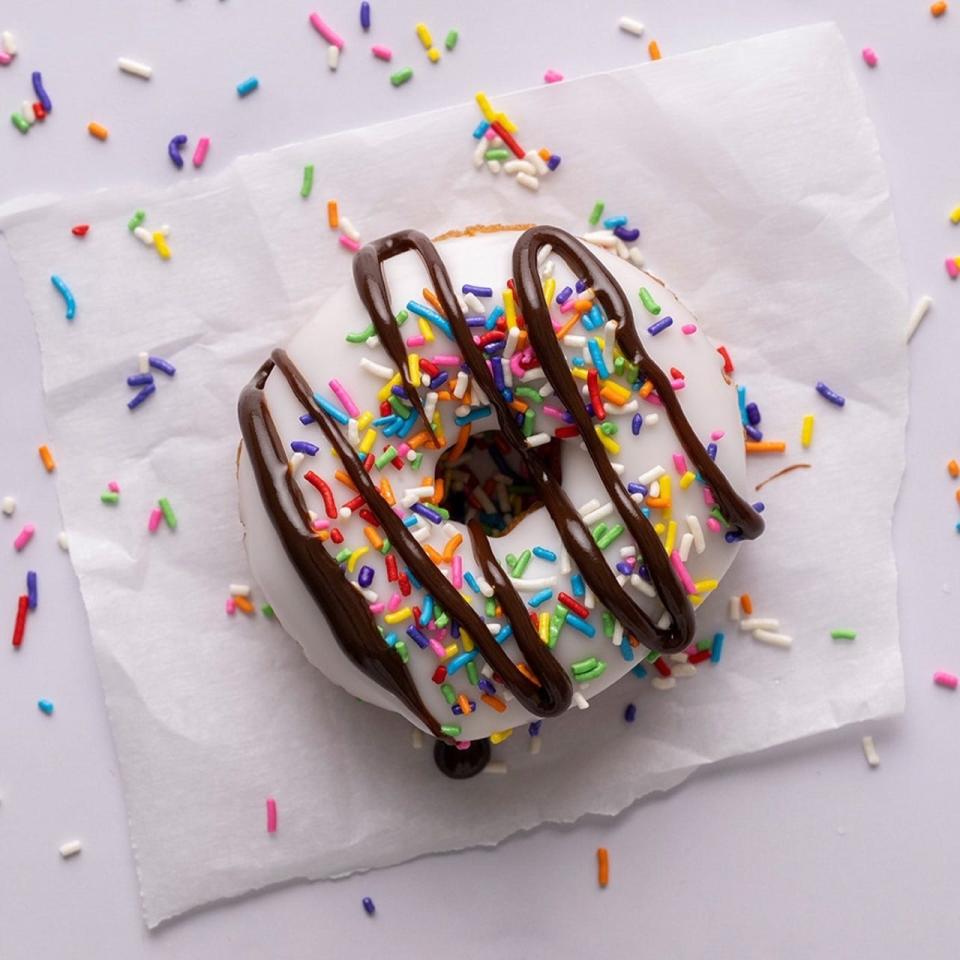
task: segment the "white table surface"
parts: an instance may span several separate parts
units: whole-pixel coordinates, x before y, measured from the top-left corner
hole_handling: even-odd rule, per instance
[[[433,857],[344,881],[293,885],[200,912],[148,934],[142,923],[117,768],[77,583],[54,539],[59,523],[54,486],[42,471],[35,449],[45,438],[37,345],[11,264],[0,254],[0,496],[13,492],[22,506],[13,521],[0,517],[4,542],[29,518],[40,530],[27,558],[0,550],[0,629],[9,629],[27,566],[41,571],[42,605],[29,624],[31,659],[0,672],[0,956],[193,958],[478,956],[851,957],[957,956],[956,851],[960,840],[959,696],[931,685],[934,669],[957,669],[958,509],[944,463],[959,452],[960,380],[949,357],[958,353],[957,288],[945,277],[943,258],[960,252],[960,231],[946,215],[960,200],[960,128],[955,119],[960,76],[960,6],[935,21],[925,0],[646,0],[631,7],[609,1],[456,5],[435,0],[401,3],[373,0],[375,33],[361,39],[354,0],[307,1],[119,0],[64,4],[48,0],[7,0],[0,9],[0,29],[13,29],[23,49],[18,62],[0,70],[0,202],[31,192],[73,193],[133,181],[172,184],[177,176],[164,152],[168,138],[181,130],[212,135],[207,174],[241,153],[465,100],[481,87],[492,94],[539,83],[548,66],[573,76],[644,61],[647,39],[657,38],[665,55],[824,19],[837,19],[855,56],[887,163],[912,298],[929,292],[937,304],[910,348],[913,377],[907,470],[895,521],[908,704],[905,718],[843,731],[702,771],[675,792],[637,804],[619,817],[535,830],[492,849]],[[22,139],[5,118],[29,92],[29,71],[41,68],[56,106],[47,128]],[[305,21],[315,7],[348,38],[339,73],[328,75],[323,45]],[[442,38],[449,26],[460,28],[460,46],[437,67],[429,66],[412,30],[421,18]],[[378,40],[394,47],[396,65],[413,64],[416,79],[400,91],[388,87],[365,47]],[[149,84],[117,74],[120,55],[143,59],[157,71]],[[601,893],[594,878],[597,846],[611,850],[611,885]],[[647,23],[641,42],[616,31],[616,19],[627,12]],[[863,733],[874,734],[883,763],[868,770],[859,746]],[[240,105],[233,86],[252,73],[263,86]],[[56,848],[75,836],[83,840],[83,854],[65,863]],[[93,141],[84,128],[94,118],[111,128],[108,144]],[[877,49],[881,65],[870,72],[858,58],[865,44]],[[56,717],[48,720],[33,705],[43,695],[56,701]],[[365,894],[378,903],[374,920],[360,909]],[[817,584],[802,584],[815,603]]]

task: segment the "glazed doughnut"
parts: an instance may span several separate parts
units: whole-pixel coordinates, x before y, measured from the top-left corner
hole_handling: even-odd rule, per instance
[[[744,484],[745,454],[738,400],[720,357],[686,307],[655,277],[552,226],[447,235],[435,244],[416,231],[402,231],[366,245],[354,258],[354,276],[283,349],[276,349],[241,393],[240,509],[251,570],[286,631],[300,643],[308,660],[334,682],[362,700],[397,712],[442,742],[467,751],[472,741],[504,738],[513,727],[580,707],[625,674],[695,642],[695,609],[716,588],[744,540],[762,533],[763,519],[736,491]]]

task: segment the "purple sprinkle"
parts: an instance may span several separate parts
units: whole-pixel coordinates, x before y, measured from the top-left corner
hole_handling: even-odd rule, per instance
[[[396,396],[402,400],[406,400],[407,396],[405,388],[401,386],[394,386],[391,390],[392,394]]]
[[[636,706],[631,703],[626,708],[624,712],[624,718],[626,722],[633,723],[636,718]]]
[[[555,171],[560,164],[563,159],[558,155],[552,154],[547,162],[547,166],[550,171]]]
[[[442,371],[439,375],[431,379],[430,384],[430,389],[436,390],[437,389],[449,380],[449,373],[446,371]]]
[[[505,341],[492,341],[483,347],[483,352],[489,355],[494,355],[502,352],[505,346]]]
[[[373,568],[364,564],[360,570],[358,576],[358,583],[363,588],[369,587],[374,578],[375,572]]]
[[[43,85],[42,76],[39,71],[34,71],[31,76],[32,84],[38,100],[46,113],[52,112],[52,103]]]
[[[128,408],[132,410],[140,405],[154,393],[156,392],[156,385],[152,383],[146,385],[133,397],[127,403]]]
[[[583,278],[576,280],[576,292],[581,293],[585,291],[589,286],[589,280]]]
[[[555,299],[558,304],[564,304],[573,294],[573,288],[566,286],[556,295]]]
[[[639,229],[635,228],[629,228],[624,226],[620,226],[614,229],[614,235],[626,242],[633,242],[639,239],[640,235]]]
[[[319,447],[316,445],[307,441],[295,440],[290,443],[291,449],[295,452],[304,454],[308,456],[315,456],[319,451]]]
[[[748,423],[753,426],[757,426],[761,421],[761,415],[758,407],[756,403],[751,402],[746,405],[745,410],[747,417]]]
[[[493,296],[493,292],[492,288],[488,287],[477,286],[469,284],[464,284],[461,291],[465,294],[472,294],[480,298],[489,298]]]
[[[362,900],[362,904],[365,911],[368,915],[373,915],[375,911],[375,905],[373,901],[370,897],[364,897]],[[364,8],[367,8],[367,19],[369,24],[369,4],[363,4],[361,8],[361,16]]]
[[[762,513],[765,508],[765,504],[762,502],[755,502],[752,506],[756,513]]]
[[[168,154],[171,160],[178,169],[184,168],[184,161],[180,151],[186,144],[188,139],[186,135],[181,134],[173,137],[168,144]]]
[[[632,566],[628,562],[624,560],[617,563],[616,568],[619,572],[625,576],[629,576],[632,571]]]
[[[148,373],[137,373],[139,374],[129,376],[127,379],[127,384],[132,387],[139,387],[154,383],[154,379],[152,375]]]
[[[493,378],[498,391],[503,392],[505,387],[505,383],[501,359],[496,357],[492,359],[491,364]]]
[[[497,690],[493,683],[487,678],[481,676],[478,680],[477,687],[484,693],[491,696],[496,695]]]
[[[528,728],[528,732],[531,737],[539,735],[543,720],[538,720],[529,724]]]
[[[429,639],[424,635],[420,629],[412,625],[406,629],[407,635],[416,643],[419,648],[426,649],[429,645]]]
[[[36,610],[38,602],[38,586],[37,573],[34,571],[27,571],[26,583],[28,598],[28,605],[30,610]]]
[[[170,376],[176,375],[176,368],[170,362],[162,358],[155,356],[149,356],[149,366],[160,371]]]
[[[816,391],[828,401],[838,406],[843,407],[846,401],[844,397],[834,391],[823,382],[817,382],[816,387]]]
[[[647,329],[649,334],[655,336],[672,325],[674,320],[669,316],[665,316],[651,324]]]
[[[753,441],[758,442],[762,439],[763,435],[762,431],[751,425],[747,424],[744,427],[744,431],[749,438]]]
[[[727,543],[733,543],[738,541],[742,539],[742,533],[738,531],[729,531],[724,534],[724,538]]]
[[[440,524],[443,519],[441,514],[421,503],[417,502],[412,505],[411,510],[426,519],[435,524]]]
[[[463,711],[461,706],[458,704],[454,704],[451,709],[454,715],[462,715]],[[476,702],[471,700],[467,700],[471,707],[471,712],[475,711],[477,706]]]
[[[460,636],[460,624],[456,621],[451,621],[449,629],[451,635],[454,639],[458,639]]]
[[[706,446],[706,451],[711,460],[715,460],[717,454],[718,448],[716,443],[711,442]]]
[[[363,0],[360,5],[360,22],[362,30],[366,32],[370,29],[371,20],[370,11],[370,4],[367,0]],[[368,913],[373,913],[373,902],[368,898],[364,898],[364,907]],[[369,909],[367,906],[368,902],[370,905]]]
[[[486,317],[473,316],[466,319],[466,325],[469,327],[482,327],[486,325]]]
[[[627,486],[628,492],[632,494],[640,494],[644,496],[648,493],[648,488],[644,485],[637,482],[629,482]]]
[[[315,421],[314,417],[310,414],[304,413],[299,416],[300,423],[304,425],[308,425],[314,423]]]
[[[637,436],[640,434],[643,423],[643,416],[639,413],[635,413],[632,419],[631,427],[633,435]]]

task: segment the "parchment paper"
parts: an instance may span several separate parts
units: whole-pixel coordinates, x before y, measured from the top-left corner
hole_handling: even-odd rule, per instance
[[[62,508],[87,609],[123,776],[146,921],[151,926],[197,905],[293,878],[322,878],[400,861],[427,852],[491,843],[543,821],[570,821],[587,812],[613,814],[643,795],[673,786],[702,764],[903,709],[891,523],[902,466],[906,410],[905,291],[883,165],[841,37],[832,26],[819,25],[495,99],[519,124],[526,140],[562,153],[563,164],[536,195],[471,167],[473,104],[242,158],[220,177],[200,176],[174,189],[125,188],[69,200],[31,198],[7,207],[2,223],[37,323]],[[579,231],[598,197],[642,226],[648,262],[693,308],[712,337],[730,348],[741,380],[762,409],[767,437],[786,439],[789,453],[750,464],[755,482],[787,463],[813,463],[764,489],[768,532],[745,550],[701,620],[703,635],[726,629],[724,660],[663,693],[629,676],[593,704],[545,727],[543,752],[531,757],[523,730],[496,750],[511,772],[456,784],[437,776],[428,750],[414,751],[402,720],[345,696],[315,672],[275,622],[223,615],[227,584],[246,579],[234,474],[237,393],[270,348],[308,319],[329,291],[350,280],[350,260],[325,225],[325,198],[334,197],[367,239],[410,225],[432,233],[474,222],[548,221]],[[727,624],[724,599],[745,589],[796,638],[791,652],[762,646]],[[126,382],[140,349],[170,358],[179,370],[140,411],[128,413]],[[146,209],[150,228],[169,223],[173,260],[165,263],[131,236],[125,223],[136,208]],[[158,496],[170,497],[180,529],[147,534],[146,516]],[[79,308],[71,324],[49,279],[56,272],[72,286]],[[822,379],[849,398],[844,410],[827,405],[812,389]],[[800,417],[817,416],[814,448],[799,450]],[[306,202],[298,194],[306,162],[317,165],[315,192]],[[281,829],[265,833],[265,796],[278,800]],[[103,507],[98,495],[113,478],[122,486],[120,506]],[[856,642],[834,643],[829,629],[855,627]],[[93,224],[82,244],[69,235],[68,224]],[[629,700],[639,707],[635,725],[619,719]]]

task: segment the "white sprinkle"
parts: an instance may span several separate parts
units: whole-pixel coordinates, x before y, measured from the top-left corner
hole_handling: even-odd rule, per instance
[[[376,603],[378,600],[378,594],[373,590],[362,588],[357,581],[350,581],[355,588],[364,598],[369,603]]]
[[[366,344],[367,348],[373,349],[377,348],[380,344],[379,337],[374,334],[367,339]]]
[[[617,236],[615,248],[617,256],[622,259],[627,260],[629,259],[629,251],[625,243]]]
[[[356,446],[360,443],[360,441],[358,422],[356,418],[350,418],[348,421],[348,438],[351,445]]]
[[[505,774],[509,771],[506,763],[502,761],[489,761],[483,769],[482,773],[489,774]]]
[[[629,248],[628,255],[630,262],[638,268],[642,268],[645,261],[642,252],[637,246]]]
[[[933,303],[933,299],[928,295],[924,295],[919,300],[915,306],[910,316],[907,328],[906,341],[909,343],[924,317]]]
[[[414,529],[413,534],[414,540],[415,538],[419,544],[430,538],[431,530],[425,523],[424,525]]]
[[[746,631],[751,631],[756,629],[777,630],[780,624],[778,619],[770,618],[748,618],[740,622],[740,629]]]
[[[426,397],[426,401],[424,404],[424,411],[427,422],[432,423],[438,400],[438,393],[435,391],[429,391]]]
[[[665,610],[657,622],[657,627],[661,629],[666,629],[670,627],[672,623],[672,619],[669,613]]]
[[[534,736],[529,738],[530,740],[530,746],[529,751],[532,755],[536,755],[540,752],[541,746],[541,736]]]
[[[451,523],[448,522],[443,525],[443,532],[448,538],[452,538],[456,536],[460,535],[459,530]]]
[[[24,100],[22,103],[21,114],[28,124],[31,126],[37,121],[32,108],[32,104],[30,100]]]
[[[621,463],[611,461],[610,465],[614,472],[619,476],[623,474],[625,470],[625,466]]]
[[[251,592],[251,588],[248,584],[234,583],[229,584],[229,592],[232,597],[249,597]]]
[[[587,340],[585,336],[568,334],[563,339],[563,345],[567,347],[576,348],[584,348],[587,344]]]
[[[474,152],[473,157],[474,166],[478,169],[482,168],[484,163],[486,150],[488,149],[488,144],[485,138],[481,137]]]
[[[669,690],[674,688],[676,684],[676,679],[672,676],[665,677],[661,676],[652,677],[651,683],[655,689],[663,691]]]
[[[617,239],[612,231],[606,230],[587,232],[582,235],[581,239],[586,242],[605,248],[610,249],[615,248]]]
[[[669,654],[669,660],[673,663],[688,663],[688,654],[681,652],[677,652],[679,653]]]
[[[552,437],[547,433],[540,432],[532,435],[526,438],[526,445],[532,448],[541,446],[549,443]]]
[[[332,44],[328,46],[327,53],[327,62],[328,68],[332,71],[336,71],[339,63],[340,49],[338,46]]]
[[[58,535],[57,542],[61,550],[65,552],[69,552],[69,540],[66,531],[61,531]]]
[[[500,161],[496,160],[487,160],[486,163],[487,169],[493,174],[499,174],[501,170],[501,165]]]
[[[464,301],[468,315],[486,316],[486,311],[480,299],[474,293],[468,293],[464,295]]]
[[[666,473],[662,466],[657,465],[638,477],[638,482],[643,485],[649,487],[656,481]],[[648,423],[651,415],[644,416],[644,426]]]
[[[348,218],[341,216],[339,219],[339,223],[340,231],[350,239],[356,242],[360,240],[360,234],[352,223]]]
[[[600,506],[600,501],[594,498],[593,498],[588,501],[578,508],[578,512],[582,517],[592,512]]]
[[[509,578],[511,583],[518,592],[536,592],[544,588],[553,587],[557,584],[558,578],[556,575],[540,578],[523,579]]]
[[[546,279],[552,277],[554,272],[554,260],[551,259],[547,261],[540,270],[540,273],[543,279]]]
[[[614,512],[612,501],[602,505],[582,516],[583,523],[589,526],[602,520],[609,516]]]
[[[617,323],[614,321],[608,321],[604,327],[604,344],[602,353],[605,365],[611,373],[614,371],[614,348],[616,340]]]
[[[589,708],[589,703],[580,691],[575,691],[572,696],[572,705],[576,706],[581,710],[585,710]]]
[[[3,31],[0,35],[0,44],[5,53],[12,57],[17,55],[18,51],[18,46],[14,34],[9,31]]]
[[[133,231],[134,236],[143,243],[148,246],[152,246],[154,242],[152,233],[149,230],[142,226],[136,226]]]
[[[656,425],[659,421],[659,414],[655,413],[651,413],[644,416],[644,427],[650,428]]]
[[[421,749],[423,745],[423,732],[418,728],[414,727],[411,732],[411,737],[412,747],[415,749]]]
[[[632,587],[647,596],[652,598],[656,598],[656,592],[653,586],[646,581],[637,574],[631,574],[630,581]]]
[[[525,153],[525,160],[534,166],[536,173],[540,176],[544,176],[548,174],[549,168],[546,163],[536,151],[531,150]],[[552,251],[551,245],[546,245],[538,255],[538,265],[542,263]]]
[[[494,595],[494,591],[491,585],[483,577],[478,577],[477,582],[481,592],[484,597],[489,598]]]
[[[791,647],[792,643],[792,638],[787,635],[769,631],[764,629],[758,629],[753,632],[753,637],[757,640],[764,643],[785,648]]]
[[[532,176],[536,174],[536,169],[533,164],[525,160],[514,159],[503,163],[503,169],[505,173],[512,174],[525,173]],[[540,261],[538,255],[538,266]]]
[[[740,620],[741,607],[740,596],[734,595],[729,598],[728,613],[729,619],[736,622]]]
[[[463,399],[470,382],[469,375],[464,371],[460,371],[457,376],[456,383],[453,390],[453,396],[459,399]]]
[[[511,359],[515,352],[519,338],[520,330],[520,326],[514,326],[508,331],[501,357],[505,360]]]
[[[862,738],[862,746],[865,758],[868,764],[872,769],[876,767],[880,764],[880,759],[872,736],[868,735]]]
[[[618,24],[620,30],[638,37],[642,35],[644,31],[644,25],[639,21],[630,17],[624,16],[619,19]]]
[[[623,558],[627,558],[636,556],[636,547],[632,545],[628,545],[620,548],[619,555]]]
[[[386,380],[391,380],[395,375],[395,371],[391,368],[373,361],[366,357],[360,357],[360,364],[361,367],[371,373]]]
[[[4,515],[9,516],[13,514],[16,506],[16,502],[14,497],[9,495],[4,497],[0,506]]]
[[[534,192],[539,190],[540,181],[537,177],[524,173],[518,173],[516,176],[516,181],[525,188]]]
[[[622,415],[632,414],[638,411],[638,403],[636,399],[631,399],[619,409],[619,414]]]
[[[595,596],[589,586],[585,586],[585,594],[583,600],[583,605],[591,610],[595,608]]]
[[[538,391],[541,397],[545,398],[554,394],[554,389],[552,385],[548,382],[540,387]],[[536,372],[536,374],[545,376],[541,370]]]
[[[568,552],[565,548],[561,548],[560,559],[560,572],[564,575],[570,574],[572,569]]]
[[[685,533],[681,538],[679,549],[680,559],[685,564],[689,558],[690,553],[694,540],[693,535],[689,533]]]
[[[149,357],[147,351],[142,351],[138,353],[138,373],[145,373],[149,372]]]
[[[674,676],[682,678],[690,677],[696,674],[697,670],[695,665],[684,662],[678,664],[671,669]]]
[[[693,538],[693,543],[697,554],[701,554],[705,551],[706,547],[703,531],[697,515],[687,515],[686,521],[689,531]]]
[[[149,80],[153,72],[152,68],[148,65],[129,58],[120,57],[117,62],[118,68],[124,73],[135,76],[145,80]]]
[[[62,858],[66,859],[74,856],[80,853],[82,848],[82,843],[78,840],[72,840],[60,846],[59,851]]]

